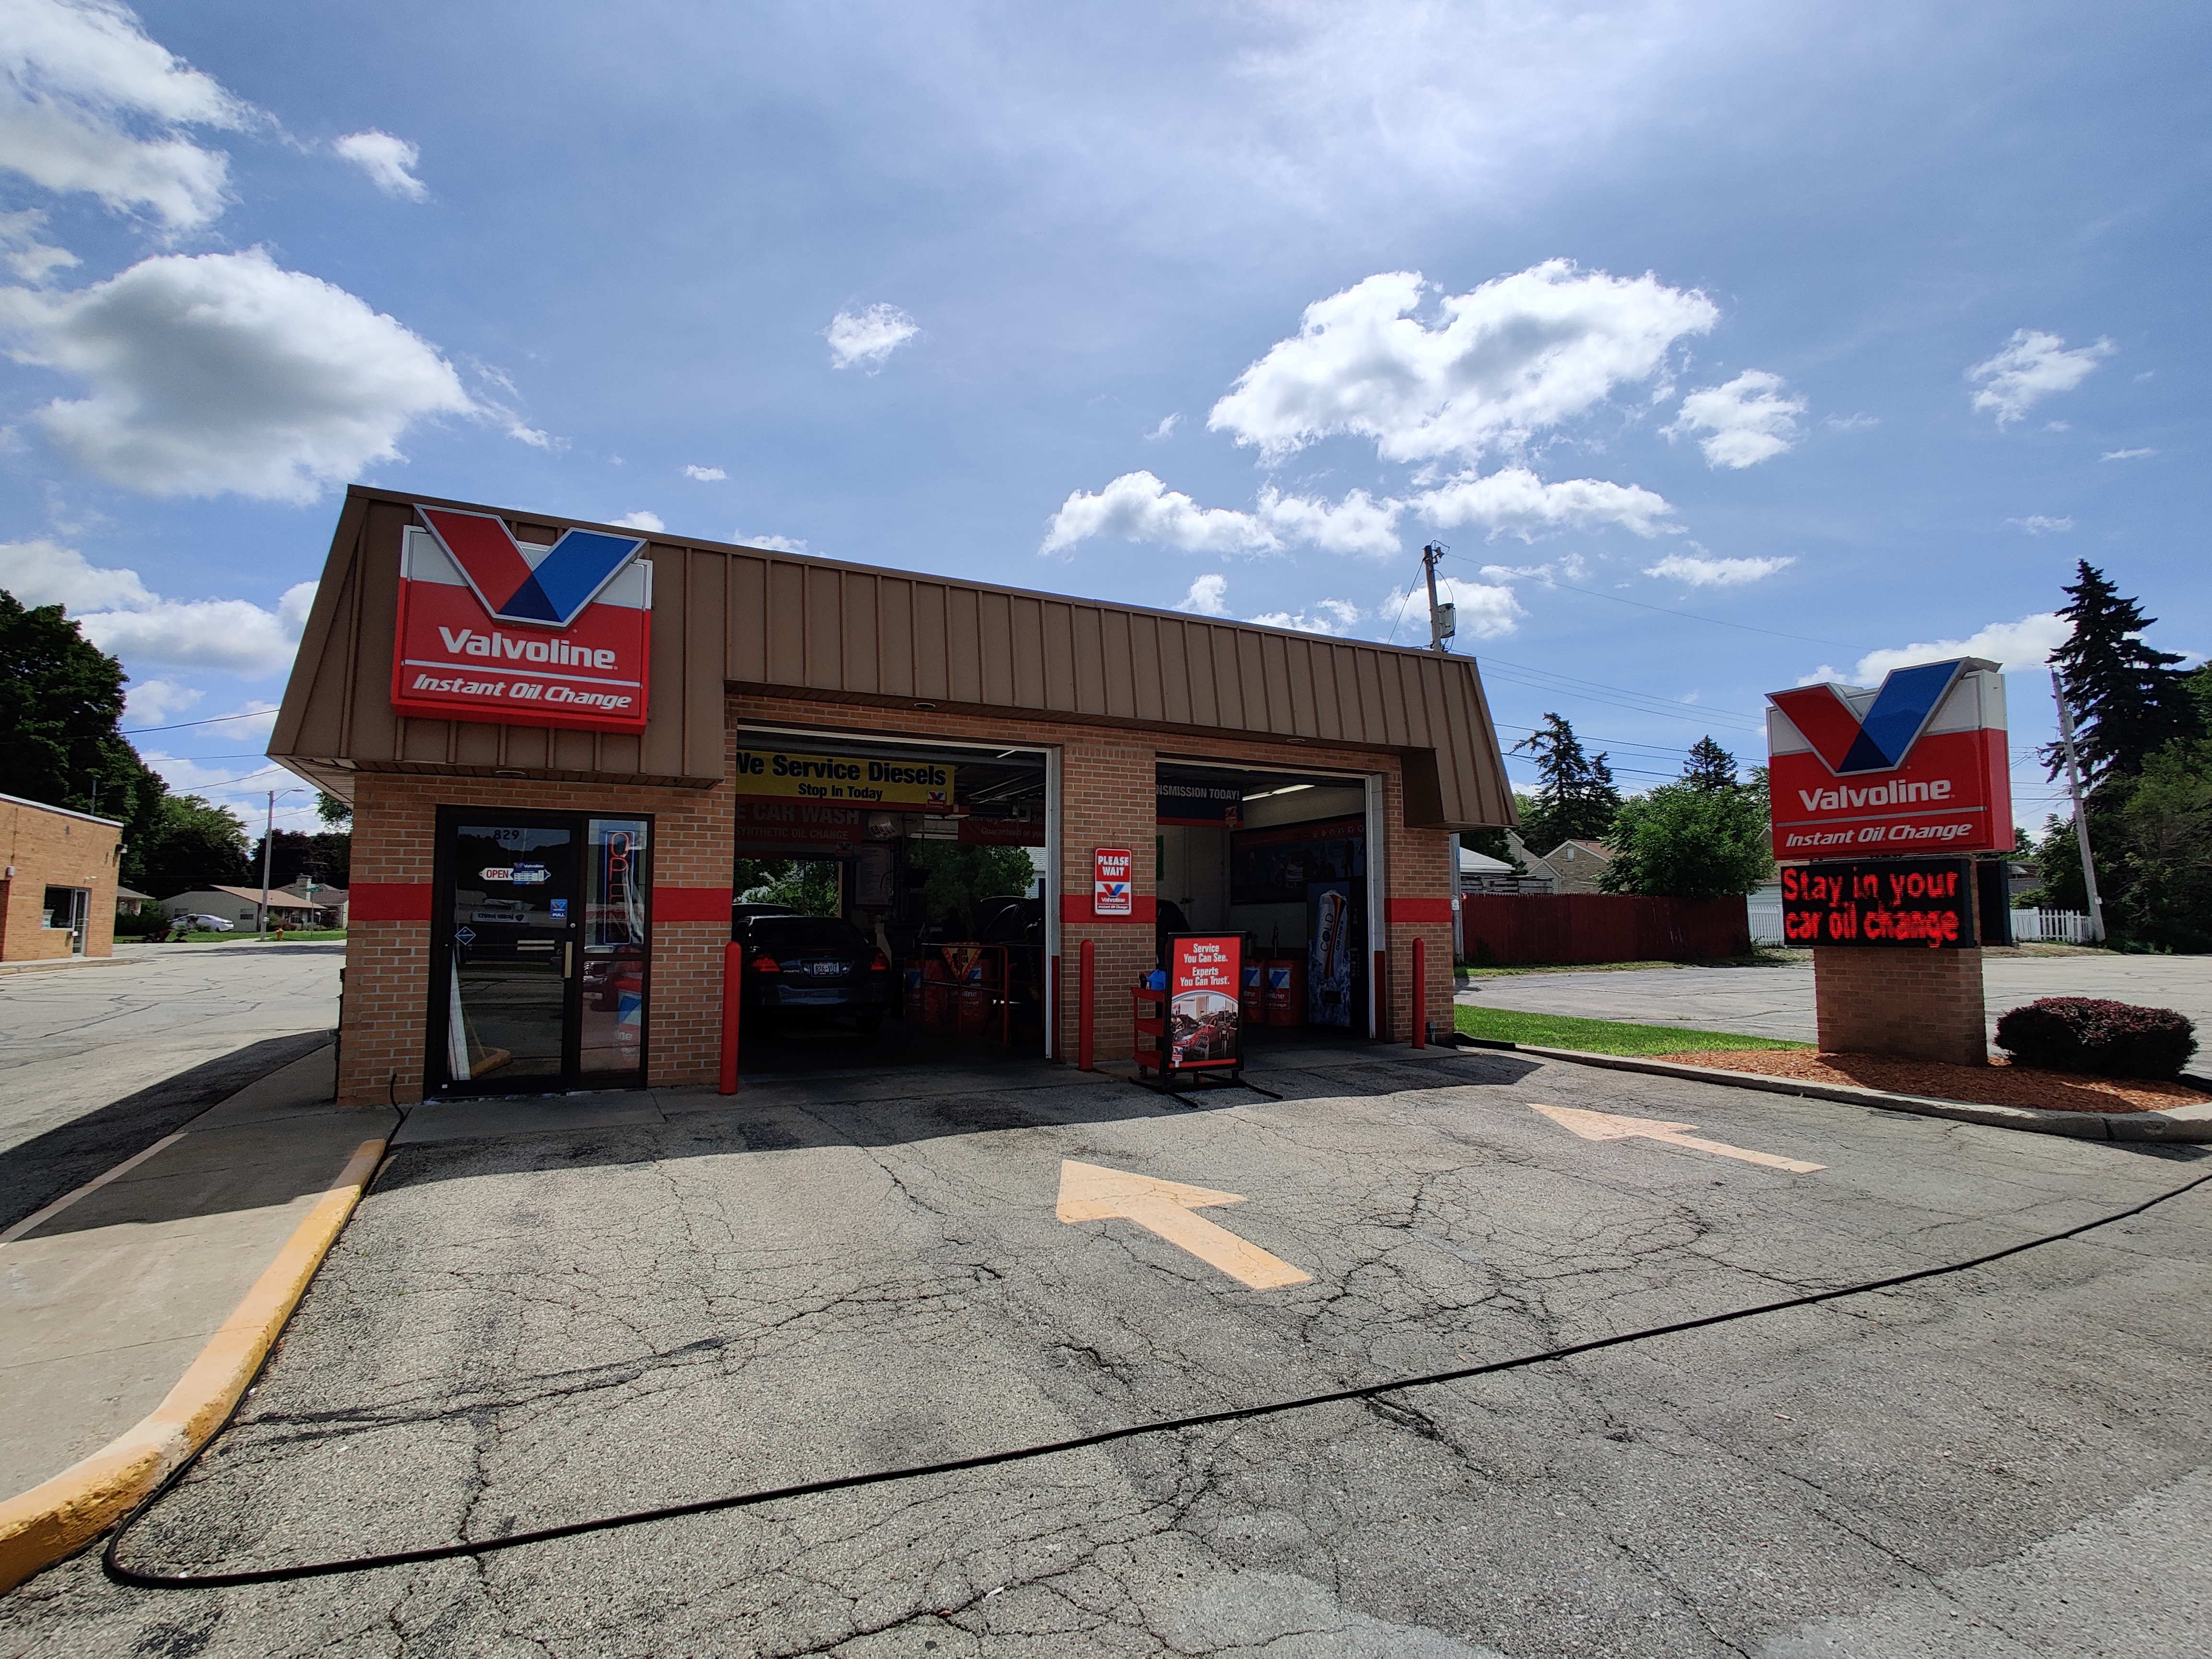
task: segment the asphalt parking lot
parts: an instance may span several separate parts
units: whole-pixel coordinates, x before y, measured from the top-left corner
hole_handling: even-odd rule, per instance
[[[2197,1150],[2078,1142],[1491,1054],[1323,1048],[1275,1054],[1258,1079],[1284,1099],[1229,1093],[1186,1110],[1121,1083],[1040,1066],[984,1091],[915,1072],[657,1098],[660,1121],[404,1145],[356,1214],[235,1425],[130,1540],[134,1564],[205,1571],[354,1556],[966,1455],[1510,1357],[1975,1256],[2142,1203],[2212,1169]],[[2006,1655],[2203,1651],[2207,1626],[2209,1186],[2117,1224],[1963,1273],[1495,1375],[1013,1463],[612,1530],[457,1560],[230,1590],[125,1590],[80,1556],[0,1599],[0,1650],[11,1654],[532,1654]],[[1303,1277],[1256,1291],[1135,1221],[1059,1218],[1068,1163],[1240,1196],[1195,1213]],[[1693,1125],[1700,1139],[1817,1168],[1804,1171],[1643,1138],[1584,1139],[1577,1111]]]

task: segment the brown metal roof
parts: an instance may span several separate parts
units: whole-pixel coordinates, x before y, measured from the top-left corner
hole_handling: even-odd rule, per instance
[[[1408,823],[1451,829],[1512,823],[1511,800],[1479,674],[1470,659],[654,534],[644,556],[653,563],[652,722],[642,734],[595,733],[401,717],[389,704],[401,540],[417,501],[501,514],[523,540],[550,541],[570,526],[611,526],[355,486],[349,491],[268,752],[341,796],[349,771],[462,772],[708,787],[722,779],[726,690],[853,703],[938,707],[1010,718],[1133,726],[1170,734],[1309,742],[1398,753],[1404,760]]]

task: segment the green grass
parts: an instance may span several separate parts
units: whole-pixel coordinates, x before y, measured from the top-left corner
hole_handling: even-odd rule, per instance
[[[1782,967],[1803,965],[1808,953],[1759,947],[1745,955],[1687,962],[1661,960],[1595,963],[1491,965],[1464,962],[1455,963],[1455,974],[1473,979],[1498,978],[1532,975],[1625,972],[1699,967]]]
[[[209,930],[187,933],[181,942],[198,944],[224,943],[234,944],[260,942],[260,935],[248,929],[225,933]],[[344,929],[314,931],[287,930],[283,943],[343,940],[348,937]],[[118,936],[118,942],[140,943],[167,943],[166,934],[143,938]],[[272,930],[269,943],[276,943]]]
[[[1464,1035],[1485,1039],[1602,1054],[1636,1056],[1703,1050],[1808,1049],[1809,1043],[1662,1025],[1641,1024],[1462,1006],[1455,1008],[1455,1029]]]

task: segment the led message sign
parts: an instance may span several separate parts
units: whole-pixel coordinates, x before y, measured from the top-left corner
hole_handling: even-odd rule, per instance
[[[1974,946],[1972,864],[1966,860],[1885,860],[1820,863],[1781,869],[1784,933],[1788,943],[1800,946],[1858,946],[1945,948]]]

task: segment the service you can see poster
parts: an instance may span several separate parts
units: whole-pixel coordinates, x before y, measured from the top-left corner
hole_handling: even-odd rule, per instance
[[[1770,790],[1773,854],[1784,864],[1843,856],[2006,850],[2014,845],[2003,677],[1996,662],[1969,658],[1895,669],[1875,689],[1818,684],[1769,695]]]
[[[647,724],[653,565],[641,557],[642,538],[572,527],[550,545],[520,543],[497,515],[418,505],[422,526],[404,532],[392,696],[392,707],[405,714],[515,725],[635,732]]]
[[[1242,981],[1242,936],[1176,934],[1171,938],[1169,972],[1168,1070],[1236,1069],[1241,1062],[1240,991]]]

